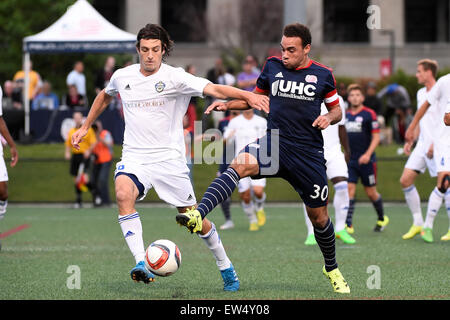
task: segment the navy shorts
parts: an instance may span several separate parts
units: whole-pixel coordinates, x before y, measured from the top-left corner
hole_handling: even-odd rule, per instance
[[[371,187],[376,185],[376,161],[372,160],[367,164],[359,164],[357,160],[350,160],[348,164],[348,172],[349,176],[348,183],[357,183],[360,177],[363,185],[367,187]]]
[[[328,185],[324,155],[323,150],[307,150],[289,143],[284,143],[278,135],[268,134],[267,135],[246,146],[240,153],[250,153],[257,159],[259,167],[259,174],[251,177],[255,179],[264,178],[279,177],[284,179],[290,183],[292,187],[296,190],[304,202],[309,207],[314,208],[326,206],[328,202]]]

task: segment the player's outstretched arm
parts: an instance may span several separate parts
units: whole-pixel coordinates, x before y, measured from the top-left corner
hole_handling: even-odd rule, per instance
[[[329,112],[316,118],[312,125],[313,127],[317,127],[318,129],[322,130],[326,129],[329,125],[332,125],[338,123],[342,118],[342,111],[340,106],[339,104],[335,106],[327,109]]]
[[[215,97],[219,99],[226,99],[230,98],[244,100],[250,107],[269,113],[269,98],[265,95],[261,95],[251,92],[239,89],[231,86],[215,84],[209,83],[204,89],[204,94],[209,95]]]
[[[416,127],[430,106],[430,103],[426,100],[417,111],[414,117],[405,133],[405,138],[406,142],[412,144],[414,141],[415,131]]]
[[[93,123],[100,115],[106,108],[111,102],[112,96],[108,95],[104,89],[96,96],[94,101],[86,119],[81,128],[76,131],[72,136],[72,144],[74,148],[79,149],[79,144],[82,140],[82,139],[87,133],[89,129]]]
[[[14,141],[10,134],[10,133],[4,120],[2,116],[0,116],[0,134],[4,137],[8,144],[10,149],[11,159],[11,167],[13,167],[17,164],[18,160],[18,154],[16,146]]]

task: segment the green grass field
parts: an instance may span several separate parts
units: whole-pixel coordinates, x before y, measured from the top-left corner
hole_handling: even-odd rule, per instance
[[[356,244],[351,246],[337,241],[337,256],[340,267],[352,290],[351,295],[343,296],[334,294],[328,281],[321,273],[323,262],[318,246],[306,247],[303,243],[307,234],[300,206],[270,206],[266,208],[268,223],[258,232],[249,233],[247,218],[238,206],[233,207],[232,213],[236,225],[234,229],[220,232],[221,238],[241,280],[241,290],[236,293],[227,293],[222,290],[222,280],[210,252],[200,239],[175,223],[175,210],[163,207],[138,206],[143,226],[145,244],[164,238],[172,240],[179,246],[182,256],[182,265],[178,272],[168,278],[158,278],[153,284],[134,283],[129,277],[129,271],[134,265],[134,260],[127,247],[117,222],[117,209],[87,209],[75,210],[66,208],[10,205],[6,217],[0,223],[0,230],[4,232],[24,224],[30,226],[3,239],[0,255],[0,300],[11,299],[108,299],[126,300],[147,299],[388,299],[450,299],[450,279],[447,274],[450,267],[449,243],[439,241],[440,237],[448,231],[448,219],[445,210],[441,209],[435,221],[434,235],[435,243],[427,244],[418,237],[407,242],[400,237],[409,228],[412,219],[407,208],[397,205],[386,205],[385,211],[392,221],[383,233],[372,232],[376,217],[372,207],[365,205],[357,205],[354,218]],[[72,275],[66,272],[70,265],[79,266],[81,273],[81,289],[67,289],[67,279]],[[369,266],[379,266],[381,276],[381,289],[368,289],[367,282],[372,273],[367,272]],[[216,210],[208,216],[219,226],[224,221],[220,210]]]

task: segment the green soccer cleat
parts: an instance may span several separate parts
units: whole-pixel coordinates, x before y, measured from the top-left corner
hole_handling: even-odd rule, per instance
[[[432,229],[430,228],[423,228],[421,234],[422,239],[426,242],[431,243],[433,242],[433,238]]]
[[[352,244],[356,243],[356,240],[344,229],[336,233],[336,238],[341,240],[342,241],[346,244]]]
[[[193,207],[191,209],[187,209],[185,213],[180,213],[176,215],[176,220],[179,225],[187,227],[190,232],[193,233],[197,233],[202,231],[202,218],[200,212]]]
[[[384,221],[378,220],[376,225],[374,229],[375,232],[379,232],[383,231],[388,224],[389,223],[389,219],[385,214],[384,217]]]
[[[323,273],[330,281],[333,288],[334,292],[341,293],[350,293],[350,289],[346,281],[342,275],[338,268],[331,270],[333,271],[327,272],[324,265],[323,269]]]
[[[306,245],[317,245],[317,242],[316,242],[314,234],[309,234],[311,235],[308,235],[304,243]]]
[[[441,237],[441,241],[449,241],[450,239],[450,229],[446,234]]]
[[[402,236],[402,239],[406,240],[411,239],[416,236],[416,235],[421,233],[422,229],[422,227],[420,226],[412,225],[408,232]]]

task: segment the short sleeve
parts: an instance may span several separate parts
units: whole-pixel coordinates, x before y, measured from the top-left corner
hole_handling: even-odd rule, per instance
[[[177,68],[173,80],[175,81],[175,85],[181,95],[196,96],[203,97],[203,93],[204,89],[211,81],[201,77],[197,77],[185,71],[181,68]]]
[[[257,92],[266,94],[270,92],[269,69],[269,64],[270,66],[269,60],[266,60],[266,62],[257,80],[255,90]]]
[[[338,95],[339,103],[341,109],[342,115],[342,119],[337,124],[340,126],[345,126],[346,114],[345,108],[344,105],[344,101],[342,97]]]
[[[377,118],[376,113],[372,110],[369,111],[370,115],[370,128],[372,133],[378,133],[380,131],[380,127]]]
[[[330,108],[336,106],[340,103],[339,97],[337,93],[336,86],[336,82],[331,70],[330,70],[327,75],[325,79],[324,88],[324,102],[327,108]]]
[[[113,73],[108,84],[104,89],[107,94],[111,96],[114,96],[118,94],[117,79],[117,71]]]

